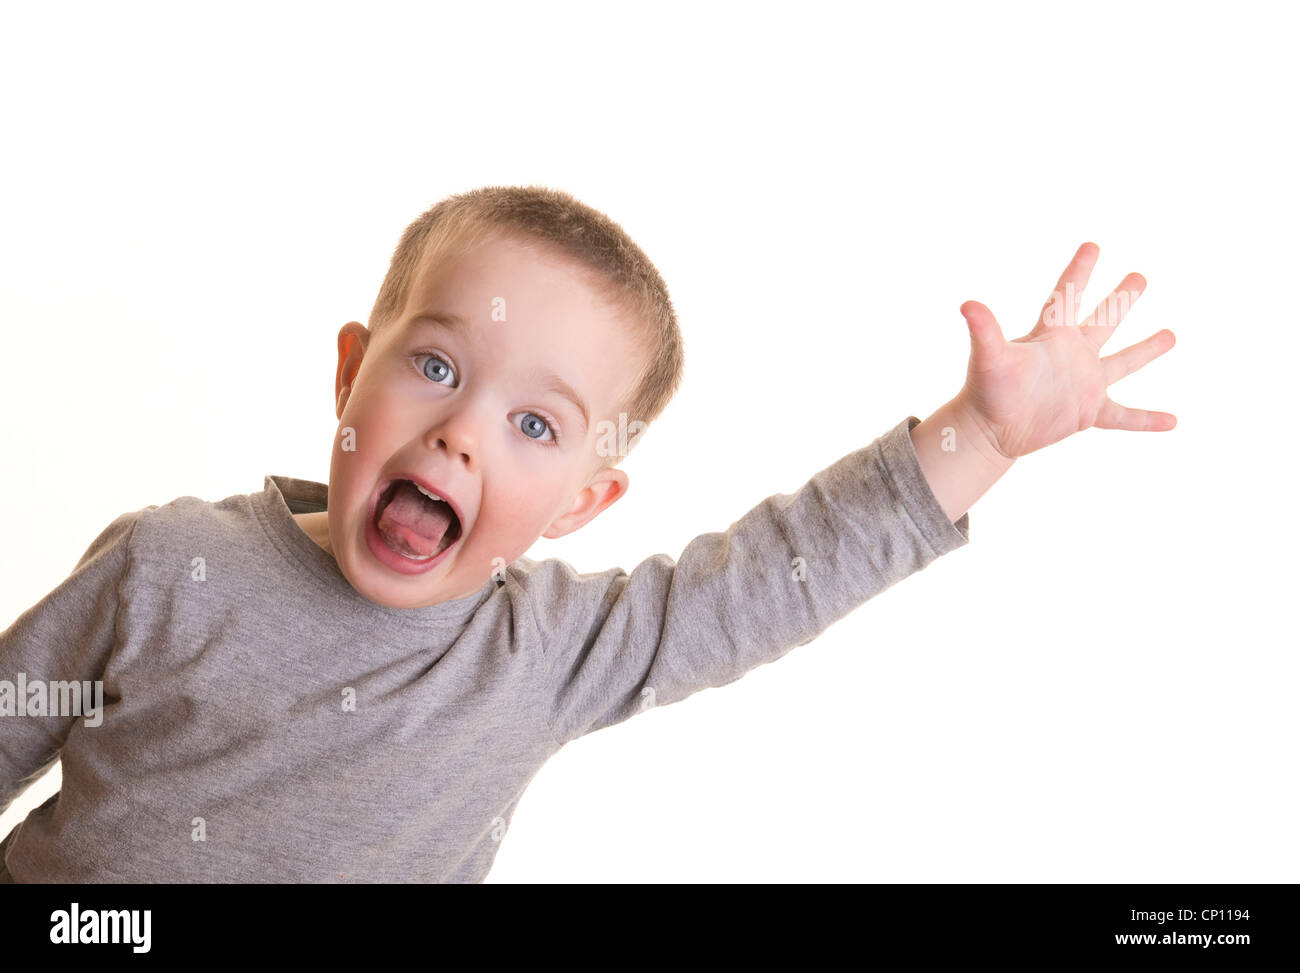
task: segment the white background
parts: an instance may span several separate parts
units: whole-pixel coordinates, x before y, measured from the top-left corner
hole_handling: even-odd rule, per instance
[[[670,554],[914,415],[923,419],[961,388],[970,344],[958,306],[973,298],[991,307],[1008,338],[1024,335],[1080,242],[1101,246],[1085,312],[1135,269],[1150,282],[1104,355],[1169,327],[1177,347],[1110,390],[1118,403],[1177,414],[1171,433],[1089,430],[1021,460],[971,511],[971,543],[880,595],[810,643],[741,679],[575,741],[545,765],[522,801],[488,881],[1291,882],[1298,880],[1294,524],[1297,215],[1294,26],[1283,4],[825,4],[773,5],[111,4],[7,5],[0,27],[0,325],[3,329],[0,626],[64,580],[92,539],[118,514],[189,494],[211,500],[260,490],[266,473],[328,480],[337,329],[367,314],[403,227],[444,195],[492,183],[556,185],[610,214],[645,248],[668,282],[688,345],[685,388],[625,464],[632,491],[585,530],[529,551],[592,571]],[[56,769],[0,816],[0,837],[59,786]]]

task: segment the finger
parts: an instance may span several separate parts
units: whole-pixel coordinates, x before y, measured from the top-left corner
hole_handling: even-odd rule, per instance
[[[1083,293],[1099,255],[1099,248],[1095,243],[1085,242],[1079,248],[1059,279],[1055,288],[1040,312],[1040,316],[1029,336],[1035,336],[1054,326],[1076,326],[1078,319],[1078,311]]]
[[[996,366],[1006,341],[992,312],[982,303],[972,300],[964,303],[959,309],[966,320],[971,338],[972,348],[969,370],[973,374],[982,373]]]
[[[1135,431],[1167,431],[1173,429],[1177,423],[1176,417],[1168,413],[1133,409],[1121,406],[1107,397],[1094,424],[1096,428]]]
[[[1103,347],[1133,305],[1146,289],[1148,283],[1142,275],[1135,272],[1129,274],[1103,302],[1098,305],[1088,317],[1079,323],[1080,330],[1093,344],[1097,349]]]
[[[1103,370],[1104,385],[1108,386],[1139,369],[1174,347],[1176,340],[1173,332],[1165,329],[1140,342],[1104,358],[1100,360]]]

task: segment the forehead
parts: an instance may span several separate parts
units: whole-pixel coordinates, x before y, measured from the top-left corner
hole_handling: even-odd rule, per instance
[[[435,254],[423,261],[418,273],[413,276],[404,311],[407,319],[431,312],[455,313],[477,324],[527,320],[534,328],[572,321],[579,327],[607,317],[614,313],[589,279],[589,271],[549,247],[505,238],[491,237],[450,253]]]
[[[483,287],[498,291],[508,288],[517,292],[516,296],[538,297],[538,292],[560,288],[582,291],[582,297],[598,298],[586,268],[554,247],[541,241],[524,240],[498,233],[489,234],[470,244],[456,246],[449,252],[434,252],[426,255],[413,279],[408,305],[418,299],[418,295],[451,290],[473,290]]]
[[[461,331],[467,336],[486,325],[515,323],[523,327],[512,329],[514,341],[540,330],[566,332],[587,343],[615,333],[618,313],[590,281],[588,272],[574,261],[542,245],[522,242],[509,238],[488,238],[463,251],[428,259],[412,282],[403,317],[406,322],[430,322]]]

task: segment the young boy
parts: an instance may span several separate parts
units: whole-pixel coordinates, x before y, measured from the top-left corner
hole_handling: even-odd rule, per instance
[[[987,307],[963,304],[973,346],[966,386],[923,423],[913,416],[817,473],[795,493],[769,496],[725,530],[696,536],[676,561],[657,553],[634,568],[580,574],[563,560],[522,557],[539,536],[560,537],[585,525],[627,492],[628,476],[616,466],[637,435],[660,415],[680,383],[684,349],[666,287],[653,265],[617,224],[562,192],[541,188],[489,187],[445,199],[405,230],[368,323],[347,323],[338,334],[337,419],[328,484],[268,475],[261,491],[209,503],[189,496],[118,516],[91,545],[71,576],[0,634],[0,811],[59,758],[63,789],[35,810],[0,844],[0,882],[480,882],[487,874],[522,793],[545,761],[572,739],[724,683],[809,641],[866,600],[968,541],[968,509],[1019,457],[1087,428],[1170,430],[1174,416],[1124,409],[1106,398],[1106,387],[1173,347],[1168,330],[1104,359],[1098,352],[1146,281],[1132,273],[1093,316],[1078,322],[1078,301],[1099,250],[1081,245],[1030,335],[1007,343]]]

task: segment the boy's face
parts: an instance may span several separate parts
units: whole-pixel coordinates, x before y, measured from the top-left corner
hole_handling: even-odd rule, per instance
[[[522,555],[539,536],[559,537],[587,523],[626,492],[628,476],[616,468],[598,469],[598,425],[621,401],[640,359],[624,327],[564,259],[526,249],[513,240],[492,238],[463,255],[428,265],[413,281],[405,310],[375,338],[357,321],[340,330],[336,398],[340,423],[331,460],[327,538],[312,537],[333,555],[352,586],[370,600],[394,608],[422,607],[473,594],[500,568]],[[409,560],[393,549],[375,525],[376,505],[393,476],[419,477],[451,500],[461,514],[460,535],[445,553],[429,561]],[[585,421],[580,407],[549,386],[548,372],[569,386],[589,411]],[[464,319],[460,327],[421,320],[433,313]]]

